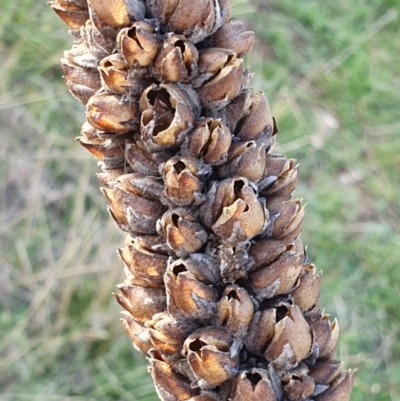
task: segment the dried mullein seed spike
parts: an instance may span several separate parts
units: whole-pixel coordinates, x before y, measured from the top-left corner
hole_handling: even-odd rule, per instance
[[[186,152],[200,158],[207,164],[214,166],[224,163],[227,158],[228,151],[231,145],[232,136],[227,126],[222,123],[220,119],[202,118],[198,123],[195,129],[191,133],[184,145],[184,152]]]
[[[113,50],[115,46],[114,41],[109,38],[104,37],[98,29],[94,25],[90,19],[86,21],[85,25],[81,27],[80,32],[83,42],[89,50],[92,55],[97,59],[100,60],[109,55]]]
[[[246,336],[244,339],[244,343],[248,351],[255,355],[262,355],[265,351],[269,342],[273,337],[275,332],[276,316],[276,308],[271,308],[273,309],[268,309],[254,313],[253,317],[251,322]]]
[[[73,30],[79,30],[85,23],[89,16],[87,8],[80,5],[76,3],[60,0],[56,0],[49,3],[52,8],[63,21]]]
[[[236,285],[228,285],[225,289],[219,302],[218,309],[219,307],[219,318],[221,325],[226,327],[235,337],[243,337],[253,317],[254,309],[254,305],[250,296],[246,290]]]
[[[317,401],[350,401],[350,396],[354,381],[354,376],[355,370],[349,370],[343,373],[331,383],[328,389],[319,395],[314,398]]]
[[[110,212],[114,220],[122,230],[135,235],[138,234],[156,234],[156,222],[162,216],[164,209],[162,205],[155,201],[143,198],[134,194],[117,187],[108,189],[106,188],[101,189],[110,205]]]
[[[186,401],[196,394],[196,392],[190,385],[190,384],[184,376],[175,372],[171,365],[164,361],[159,359],[151,358],[150,361],[150,366],[149,370],[154,382],[156,391],[160,399],[170,401]]]
[[[293,375],[288,382],[284,384],[283,388],[283,392],[288,400],[293,401],[298,401],[308,399],[313,395],[315,388],[315,382],[313,378],[307,375],[297,376],[298,375]]]
[[[303,261],[303,255],[295,253],[290,249],[285,252],[275,261],[271,264],[249,275],[249,283],[257,295],[262,298],[270,298],[275,296],[289,293],[296,282],[302,269]]]
[[[129,312],[138,323],[143,323],[151,319],[154,314],[161,312],[166,308],[166,301],[165,290],[162,288],[148,288],[132,285],[128,280],[121,284],[117,285],[117,287],[120,292],[115,294],[115,296],[120,305]]]
[[[168,210],[157,223],[157,229],[160,235],[165,236],[168,246],[180,257],[186,257],[190,255],[190,253],[197,252],[204,244],[207,241],[208,235],[205,229],[198,222],[195,216],[188,209],[182,208]]]
[[[126,133],[138,126],[136,120],[138,109],[136,103],[127,102],[123,102],[122,99],[117,96],[109,94],[97,94],[99,95],[92,96],[88,103],[87,120],[91,125],[100,130],[105,131],[109,131],[119,133]]]
[[[135,241],[124,248],[118,249],[118,254],[126,266],[133,276],[137,276],[145,278],[149,284],[148,286],[161,286],[163,283],[163,278],[167,265],[168,256],[166,255],[151,251],[143,247]]]
[[[187,206],[191,204],[195,204],[203,203],[205,199],[201,192],[203,185],[202,181],[206,176],[210,174],[211,170],[208,166],[203,165],[195,158],[188,156],[175,156],[167,161],[163,167],[162,174],[164,180],[165,186],[164,194],[167,200],[172,204],[178,206]]]
[[[215,315],[218,298],[218,291],[211,285],[206,284],[197,279],[194,275],[187,270],[184,264],[177,260],[169,265],[165,277],[165,282],[167,294],[167,306],[168,310],[174,317],[192,319],[205,320],[209,319]]]
[[[337,343],[339,335],[339,325],[337,319],[334,319],[332,323],[329,320],[329,315],[323,315],[321,318],[311,322],[310,324],[314,334],[316,344],[318,344],[319,350],[318,360],[327,360],[332,359],[334,355],[336,350]]]
[[[156,57],[161,41],[155,31],[154,27],[145,21],[141,21],[133,24],[131,27],[120,30],[117,39],[118,46],[127,63],[131,67],[138,65],[141,67],[145,67],[151,64]]]
[[[205,225],[210,228],[222,239],[232,243],[236,243],[241,241],[245,241],[261,233],[264,227],[266,219],[268,218],[267,213],[250,184],[246,178],[236,178],[225,180],[219,183],[214,183],[207,195],[209,199],[201,206],[200,213]]]
[[[285,370],[295,365],[302,360],[307,357],[311,349],[313,339],[311,329],[297,306],[289,308],[287,315],[275,325],[275,333],[264,355],[268,361],[272,362],[277,369],[283,369]]]
[[[298,174],[297,162],[272,153],[277,128],[265,95],[249,88],[250,75],[244,67],[242,58],[251,48],[255,36],[243,23],[230,19],[231,0],[55,0],[51,5],[70,27],[75,43],[62,60],[67,86],[87,107],[87,121],[82,127],[80,143],[97,158],[103,172],[99,176],[111,215],[121,229],[131,234],[119,252],[127,278],[115,296],[124,309],[123,324],[135,347],[148,356],[157,392],[162,401],[283,401],[348,401],[354,372],[342,373],[342,365],[332,359],[336,348],[339,326],[320,313],[319,292],[321,277],[307,258],[300,236],[304,207],[299,200],[291,200]]]
[[[154,69],[156,74],[162,82],[169,82],[173,83],[182,82],[188,82],[197,75],[197,70],[198,52],[196,48],[192,43],[188,42],[184,36],[178,35],[170,35],[164,42],[162,47],[155,61]]]
[[[264,175],[266,164],[266,154],[264,146],[257,146],[256,142],[252,141],[247,142],[238,142],[232,144],[229,150],[227,163],[218,168],[218,174],[222,179],[225,178],[235,176],[242,176],[248,178],[250,181],[255,182],[259,181]]]
[[[186,357],[193,372],[197,379],[200,387],[206,389],[212,389],[231,379],[236,375],[239,361],[240,341],[234,340],[227,330],[208,327],[197,330],[187,338],[184,344],[182,353]]]
[[[235,53],[219,49],[213,48],[211,49],[206,49],[199,54],[199,78],[195,79],[193,83],[195,88],[197,88],[200,100],[202,106],[208,109],[215,110],[225,107],[234,97],[238,95],[242,87],[243,73],[243,60],[236,58]]]
[[[176,86],[169,84],[153,85],[147,88],[143,93],[140,102],[140,107],[142,112],[141,121],[141,132],[144,143],[151,152],[166,151],[164,149],[175,148],[181,144],[185,138],[186,134],[191,130],[195,122],[196,114],[196,107],[192,100],[180,89]]]
[[[316,383],[320,385],[328,385],[341,374],[343,366],[343,362],[334,360],[325,361],[319,362],[312,367],[309,374],[313,377]]]
[[[236,128],[234,135],[244,141],[256,140],[258,143],[262,143],[268,146],[271,142],[271,138],[273,134],[273,121],[269,105],[264,93],[260,92],[255,93],[251,92],[252,98],[251,106],[245,116],[241,119]]]
[[[212,37],[213,43],[216,46],[214,47],[231,49],[236,53],[238,57],[242,57],[247,54],[250,50],[253,44],[255,36],[255,33],[251,31],[247,31],[245,24],[242,21],[233,20],[228,23],[221,26],[215,33]]]
[[[135,321],[130,313],[123,311],[121,314],[121,320],[124,328],[127,333],[131,339],[135,348],[139,351],[146,355],[153,346],[150,340],[149,330],[140,324]]]
[[[101,0],[89,0],[89,5],[95,12],[98,17],[102,20],[104,24],[113,28],[120,28],[128,26],[133,21],[143,20],[146,12],[146,8],[144,4],[141,0],[109,0],[105,1]]]
[[[263,369],[254,368],[250,371],[243,371],[236,377],[230,400],[235,401],[246,401],[250,400],[255,401],[276,401],[278,400],[274,391],[268,372]]]
[[[315,269],[314,265],[309,265],[305,267],[304,274],[300,276],[299,283],[298,287],[294,289],[294,290],[291,294],[295,302],[300,308],[304,312],[309,310],[313,308],[318,301],[322,276],[322,271],[315,275]]]

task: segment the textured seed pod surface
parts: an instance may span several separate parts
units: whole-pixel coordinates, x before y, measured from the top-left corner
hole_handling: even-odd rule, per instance
[[[292,199],[299,169],[294,160],[272,152],[277,129],[265,94],[249,88],[249,76],[242,59],[252,46],[254,35],[241,21],[231,20],[230,0],[55,0],[50,5],[69,27],[74,43],[61,60],[67,87],[86,107],[86,119],[78,141],[97,158],[102,170],[99,176],[111,216],[119,228],[128,234],[125,246],[117,251],[125,266],[126,280],[117,286],[116,299],[124,309],[121,320],[136,349],[147,356],[156,391],[162,401],[222,401],[349,401],[355,371],[343,371],[342,364],[334,359],[339,332],[338,322],[321,313],[319,302],[321,275],[309,261],[299,237],[305,210],[301,199]]]

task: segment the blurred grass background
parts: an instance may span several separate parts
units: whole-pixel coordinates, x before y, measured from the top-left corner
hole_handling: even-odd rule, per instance
[[[252,86],[267,93],[280,130],[278,149],[301,162],[300,181],[296,194],[308,203],[303,235],[312,259],[324,273],[322,300],[326,312],[339,318],[342,332],[337,356],[358,372],[352,400],[400,401],[400,137],[400,6],[397,0],[338,0],[334,2],[281,0],[277,2],[262,0],[234,2],[234,15],[246,21],[257,34],[256,44],[246,62],[255,73]],[[84,118],[84,111],[65,89],[58,62],[63,50],[72,47],[65,26],[43,1],[25,0],[3,0],[0,18],[0,128],[2,141],[0,152],[0,400],[155,401],[156,397],[142,358],[134,352],[118,321],[119,308],[110,295],[114,285],[124,279],[122,268],[114,249],[123,242],[124,235],[119,233],[105,212],[105,203],[98,189],[96,162],[74,142]]]

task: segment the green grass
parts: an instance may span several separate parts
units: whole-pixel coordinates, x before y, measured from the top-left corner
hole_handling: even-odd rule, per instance
[[[339,319],[342,330],[338,353],[348,366],[359,369],[352,400],[400,401],[400,220],[400,111],[400,7],[395,0],[325,2],[310,0],[306,2],[254,0],[250,2],[237,0],[233,15],[245,20],[257,33],[256,45],[246,62],[255,73],[251,86],[267,92],[280,131],[278,149],[301,162],[300,181],[296,194],[308,203],[303,235],[311,258],[324,273],[322,301],[326,311]],[[156,400],[143,360],[132,348],[118,321],[119,308],[110,295],[114,284],[123,280],[123,271],[114,249],[124,241],[105,212],[105,203],[98,190],[96,162],[72,140],[78,135],[84,111],[64,88],[58,60],[71,43],[64,25],[43,2],[5,0],[0,15],[0,124],[2,136],[0,151],[0,357],[0,399],[5,401],[60,400],[114,400],[143,401]]]

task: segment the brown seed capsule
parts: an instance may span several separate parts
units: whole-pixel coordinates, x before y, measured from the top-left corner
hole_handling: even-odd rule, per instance
[[[164,180],[165,186],[164,194],[168,201],[177,206],[186,206],[192,204],[198,204],[204,202],[204,196],[201,194],[203,185],[202,180],[211,173],[209,166],[203,165],[200,163],[198,159],[188,156],[175,156],[167,161],[163,168],[162,175]]]
[[[311,309],[317,304],[319,296],[320,288],[322,278],[322,274],[321,270],[316,276],[315,273],[315,265],[309,265],[305,267],[303,276],[301,275],[298,287],[294,290],[291,294],[295,302],[303,312],[307,311]]]
[[[214,388],[231,379],[237,374],[237,370],[239,359],[240,341],[234,340],[228,332],[223,329],[219,329],[212,327],[199,329],[189,336],[184,343],[182,353],[187,359],[200,387],[206,389]]]
[[[256,182],[260,180],[264,176],[266,165],[266,152],[264,146],[258,146],[253,140],[248,142],[238,142],[232,144],[229,150],[227,163],[218,168],[218,175],[222,178],[237,176],[242,176],[247,178],[251,181]]]
[[[88,109],[86,117],[88,122],[94,127],[103,131],[109,131],[119,133],[125,133],[136,128],[137,124],[137,104],[129,102],[123,102],[118,96],[107,94],[97,94],[99,95],[92,96],[88,103],[87,107]]]
[[[251,267],[249,271],[251,273],[258,271],[264,267],[269,265],[278,260],[283,253],[287,251],[291,248],[279,241],[273,240],[260,240],[253,243],[249,251],[250,256],[254,262]]]
[[[184,325],[179,322],[167,312],[162,312],[153,316],[151,321],[146,322],[153,347],[160,353],[168,358],[179,359],[181,358],[180,352],[184,341],[188,336],[196,327],[195,325],[189,323]]]
[[[313,378],[307,375],[298,376],[295,374],[293,374],[288,382],[283,385],[283,391],[287,399],[291,401],[298,401],[308,399],[311,397],[315,389],[315,382]]]
[[[211,118],[202,118],[190,135],[184,146],[184,152],[186,152],[202,159],[206,163],[213,166],[219,165],[223,163],[227,160],[227,154],[231,144],[232,136],[227,126],[222,123],[220,119],[215,120]]]
[[[253,97],[253,91],[244,87],[241,92],[224,108],[218,111],[218,115],[227,126],[232,134],[234,133],[238,124],[243,117],[247,114],[249,110],[252,105]]]
[[[343,362],[334,360],[325,361],[319,362],[312,367],[309,374],[313,377],[317,385],[329,385],[335,379],[340,375],[343,367]]]
[[[191,41],[195,43],[202,41],[207,36],[221,25],[223,21],[223,17],[225,13],[225,9],[221,9],[219,3],[212,0],[198,0],[194,2],[190,0],[153,0],[150,4],[150,10],[153,17],[161,21],[164,30],[184,35]]]
[[[133,237],[129,244],[124,248],[118,249],[118,254],[131,274],[135,277],[139,277],[146,281],[147,287],[156,286],[163,286],[163,278],[167,265],[168,255],[161,253],[155,252],[144,247]]]
[[[207,320],[214,316],[216,312],[216,303],[218,300],[218,294],[216,289],[211,285],[206,284],[197,279],[192,273],[188,271],[183,263],[179,259],[168,266],[164,279],[167,293],[167,303],[168,311],[175,317],[183,317],[187,319],[192,319]]]
[[[147,320],[151,320],[154,314],[161,312],[166,309],[166,301],[165,290],[162,288],[147,288],[130,284],[129,280],[127,280],[123,283],[116,286],[121,291],[115,294],[115,296],[120,305],[129,312],[137,322],[142,323],[146,322]]]
[[[110,205],[110,213],[117,224],[122,230],[134,235],[139,234],[156,234],[156,222],[161,217],[165,210],[165,209],[159,202],[141,197],[131,191],[122,184],[117,182],[115,187],[108,189],[103,187],[102,191],[106,197]]]
[[[300,310],[297,306],[293,306],[288,309],[287,315],[275,325],[275,333],[264,355],[268,361],[272,362],[277,369],[287,369],[295,365],[302,360],[307,357],[311,349],[313,339],[310,327],[305,320]]]
[[[217,261],[212,257],[206,254],[200,253],[191,253],[188,258],[179,260],[179,263],[183,265],[185,269],[189,272],[198,280],[204,283],[208,284],[212,284],[216,287],[221,281],[220,272],[218,268]]]
[[[110,55],[113,50],[115,46],[115,43],[112,39],[104,37],[101,33],[94,25],[92,21],[88,19],[85,24],[85,25],[80,28],[80,35],[84,43],[91,53],[96,59],[100,60]]]
[[[336,351],[336,348],[339,335],[339,325],[337,319],[332,322],[329,321],[329,315],[324,315],[319,319],[311,322],[311,327],[313,331],[314,335],[314,341],[318,344],[319,351],[318,360],[327,360],[332,359]]]
[[[249,275],[249,283],[257,295],[262,298],[271,298],[271,297],[288,293],[292,289],[298,278],[302,268],[303,262],[303,255],[295,253],[292,249],[293,248],[289,246],[286,252],[285,252],[275,261],[271,264],[265,266],[259,270]]]
[[[76,138],[83,147],[94,155],[102,164],[102,169],[104,170],[112,168],[115,169],[124,167],[125,161],[125,142],[116,140],[115,141],[105,140],[101,138],[89,139],[85,136]]]
[[[247,273],[252,263],[252,261],[247,252],[249,243],[246,241],[241,243],[231,244],[227,243],[215,244],[214,249],[212,249],[212,253],[218,261],[219,267],[223,281],[227,283],[231,283],[243,277],[247,277]]]
[[[238,124],[234,133],[234,135],[241,139],[243,141],[248,141],[253,140],[259,143],[261,143],[268,147],[270,146],[273,134],[273,119],[271,113],[269,104],[263,92],[253,93],[251,90],[252,101],[251,105],[247,113]]]
[[[354,381],[354,377],[355,371],[353,370],[349,370],[344,372],[337,378],[332,382],[328,389],[321,394],[316,396],[315,399],[317,401],[349,401]]]
[[[133,342],[134,347],[139,351],[146,355],[153,346],[150,340],[149,330],[140,324],[135,321],[130,313],[123,311],[121,314],[121,319],[123,327]]]
[[[120,28],[128,26],[132,21],[136,21],[144,19],[146,10],[144,3],[140,0],[110,0],[106,1],[100,0],[89,0],[89,5],[95,12],[98,17],[107,25],[113,28]]]
[[[160,152],[151,154],[145,147],[143,143],[139,140],[132,139],[134,140],[126,143],[126,160],[129,165],[134,171],[142,174],[148,176],[159,177],[160,175],[159,168],[160,164],[168,160],[171,156],[172,152],[168,151]]]
[[[265,351],[267,347],[269,342],[273,337],[275,332],[276,316],[276,308],[266,309],[262,311],[259,311],[254,314],[244,341],[247,350],[253,354],[258,355],[262,355]]]
[[[160,235],[163,235],[166,239],[168,246],[180,257],[187,257],[191,253],[198,251],[204,244],[207,241],[208,235],[204,228],[197,221],[196,216],[187,209],[181,208],[168,210],[157,223],[157,229]]]
[[[165,84],[158,85],[152,85],[143,92],[140,102],[140,107],[142,111],[141,122],[141,130],[142,138],[149,151],[153,152],[166,151],[164,149],[175,148],[181,144],[185,138],[186,134],[191,130],[195,122],[196,114],[196,105],[184,92],[174,85]]]
[[[251,31],[247,31],[244,23],[240,21],[235,20],[231,20],[230,22],[221,26],[215,33],[212,37],[214,46],[219,48],[223,48],[230,49],[236,53],[238,57],[242,57],[247,54],[250,50],[253,44],[255,36],[255,33]]]
[[[183,36],[179,35],[170,35],[164,42],[162,47],[156,59],[154,67],[156,73],[162,82],[169,82],[173,83],[182,82],[188,82],[197,75],[198,67],[197,69],[198,53],[196,47]]]
[[[75,2],[71,2],[63,0],[56,0],[49,3],[52,8],[63,21],[73,30],[77,30],[84,25],[89,16],[87,8]]]
[[[305,212],[305,207],[302,203],[302,199],[298,199],[289,201],[282,201],[279,199],[272,199],[272,201],[267,203],[267,208],[270,214],[272,223],[272,229],[271,234],[272,238],[277,239],[288,245],[295,240],[301,231],[301,225]]]
[[[254,305],[250,296],[245,289],[233,284],[227,286],[224,291],[218,306],[219,310],[219,320],[222,326],[224,326],[236,337],[243,337],[246,332],[253,317],[254,309]]]
[[[67,87],[73,95],[77,98],[85,105],[92,96],[101,88],[101,83],[97,69],[91,68],[86,68],[78,65],[66,58],[64,57],[60,60],[63,71]]]
[[[150,372],[154,382],[156,391],[160,399],[171,401],[183,401],[188,400],[198,392],[192,388],[189,381],[182,375],[176,372],[172,368],[172,366],[163,360],[153,358],[150,359]]]
[[[103,59],[100,63],[99,69],[103,84],[110,91],[116,93],[122,94],[127,93],[131,85],[131,81],[128,77],[129,70],[127,65],[120,54],[114,54]]]
[[[231,401],[277,401],[277,399],[268,372],[263,369],[253,368],[250,372],[246,371],[242,372],[236,377],[234,386],[231,395]]]
[[[212,110],[217,110],[226,106],[234,97],[238,95],[242,87],[243,79],[243,60],[236,58],[236,54],[228,50],[215,48],[201,50],[199,56],[199,77],[193,80],[193,86],[197,88],[202,107]]]
[[[78,44],[80,45],[75,45],[69,50],[64,52],[64,57],[68,59],[70,63],[75,64],[81,67],[96,70],[97,68],[97,62],[96,58],[92,55],[84,44]]]
[[[281,199],[289,200],[291,198],[291,194],[294,190],[296,186],[298,171],[298,165],[295,164],[295,159],[287,160],[284,156],[271,154],[266,156],[266,170],[267,174],[260,184],[261,188],[260,194],[267,198],[278,197]]]
[[[222,239],[235,244],[241,241],[245,241],[261,233],[263,229],[266,219],[268,218],[263,206],[258,199],[256,194],[246,178],[231,178],[218,183],[214,183],[208,193],[208,201],[202,205],[200,211],[204,224]]]
[[[133,24],[131,27],[120,30],[117,39],[117,43],[128,65],[131,67],[138,65],[141,67],[145,67],[151,64],[156,57],[161,41],[157,34],[156,34],[153,26],[146,22],[141,21]]]

